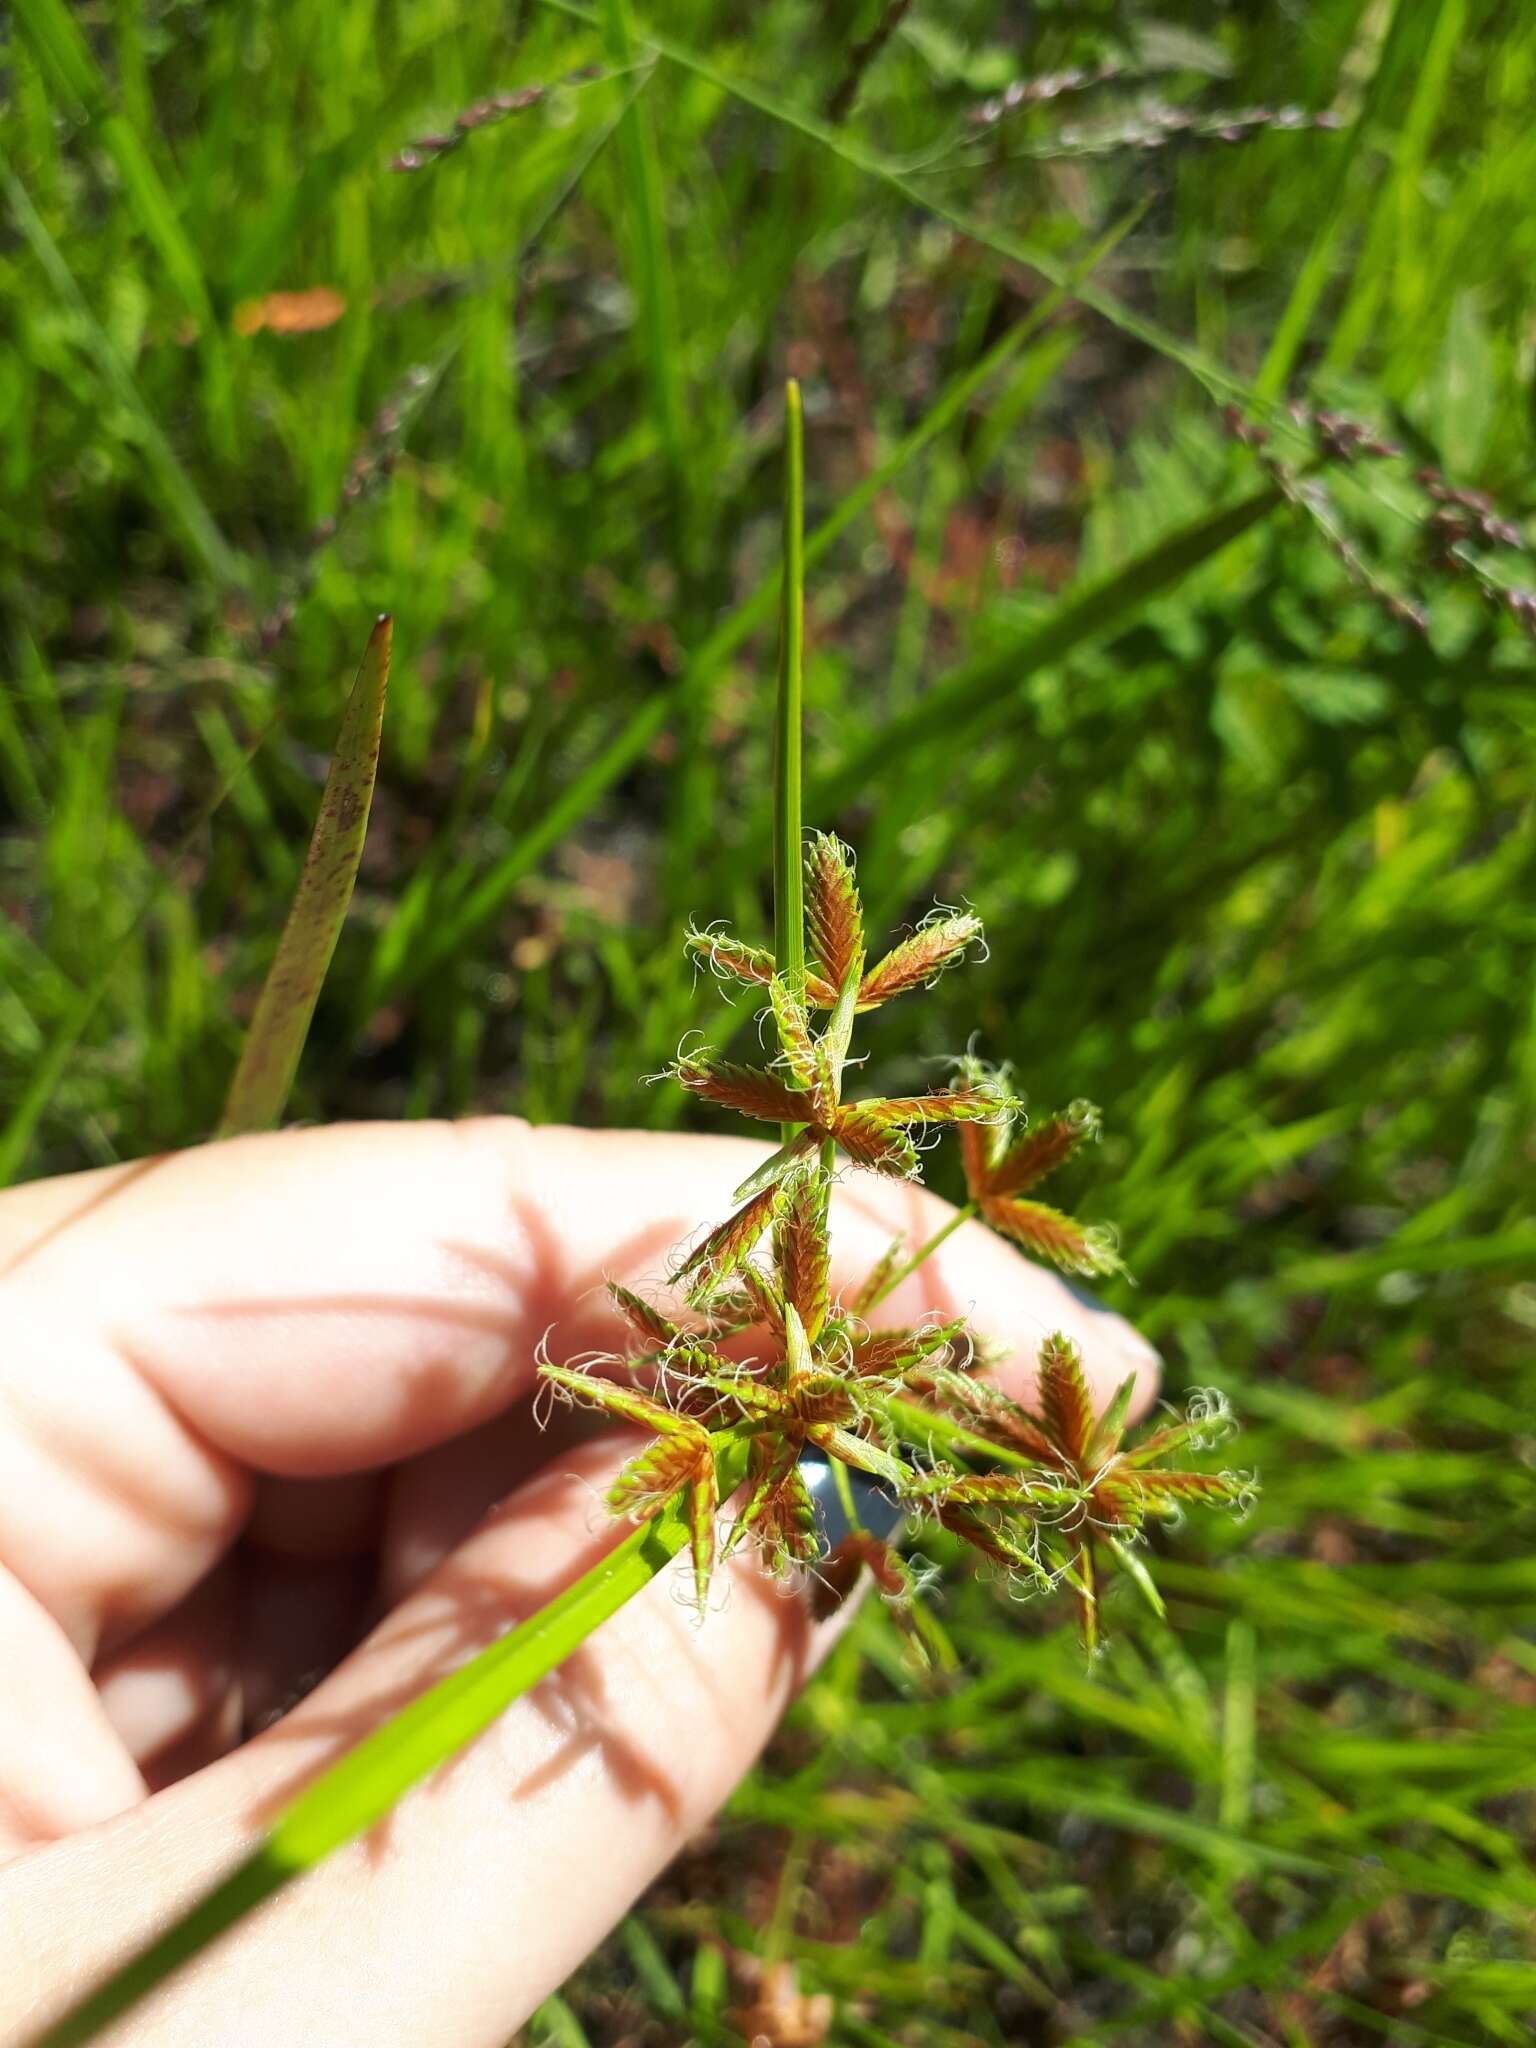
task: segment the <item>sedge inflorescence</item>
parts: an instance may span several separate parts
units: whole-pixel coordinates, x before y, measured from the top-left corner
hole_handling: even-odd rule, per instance
[[[1122,1565],[1156,1599],[1134,1543],[1150,1517],[1240,1500],[1250,1484],[1239,1475],[1173,1467],[1168,1460],[1212,1439],[1208,1413],[1168,1424],[1131,1448],[1124,1441],[1134,1375],[1098,1415],[1075,1346],[1056,1334],[1039,1351],[1034,1406],[1016,1402],[982,1374],[985,1363],[962,1320],[883,1328],[880,1305],[938,1242],[909,1255],[898,1242],[858,1289],[833,1295],[829,1196],[842,1166],[917,1179],[924,1137],[958,1132],[972,1213],[1030,1253],[1072,1274],[1105,1274],[1120,1264],[1107,1235],[1034,1198],[1033,1190],[1098,1131],[1097,1112],[1084,1103],[1031,1123],[1003,1071],[965,1057],[949,1082],[922,1095],[851,1099],[847,1091],[855,1019],[929,984],[981,940],[981,922],[968,911],[937,914],[869,965],[852,856],[834,836],[816,833],[805,848],[803,967],[714,929],[690,934],[689,949],[722,977],[763,990],[776,1051],[763,1066],[738,1065],[705,1050],[681,1055],[672,1076],[693,1097],[781,1127],[782,1144],[736,1191],[734,1212],[706,1232],[667,1277],[683,1298],[674,1314],[616,1282],[608,1290],[633,1339],[624,1377],[549,1363],[541,1368],[550,1389],[648,1429],[651,1441],[624,1466],[607,1497],[612,1513],[641,1522],[676,1511],[686,1515],[695,1596],[702,1615],[718,1558],[750,1542],[776,1576],[820,1570],[829,1548],[807,1473],[808,1456],[831,1466],[851,1527],[837,1554],[868,1566],[899,1615],[911,1610],[914,1579],[892,1549],[859,1527],[857,1500],[876,1487],[889,1507],[939,1523],[1025,1589],[1072,1588],[1085,1642],[1098,1641],[1098,1589],[1106,1561]],[[723,1467],[740,1480],[740,1504],[722,1544],[719,1531]]]

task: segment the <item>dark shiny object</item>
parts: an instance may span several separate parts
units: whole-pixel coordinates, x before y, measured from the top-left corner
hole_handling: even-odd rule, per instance
[[[846,1514],[832,1466],[821,1452],[808,1448],[799,1459],[799,1468],[805,1480],[815,1508],[824,1557],[831,1554],[855,1531]],[[908,1510],[870,1477],[845,1466],[860,1530],[881,1541],[895,1541],[908,1521]]]

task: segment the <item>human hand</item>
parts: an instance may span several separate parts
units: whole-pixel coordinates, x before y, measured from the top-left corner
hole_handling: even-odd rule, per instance
[[[536,1345],[552,1324],[559,1357],[620,1342],[600,1281],[641,1279],[725,1200],[762,1148],[734,1139],[545,1129],[491,1121],[338,1127],[243,1140],[13,1190],[0,1203],[0,2041],[25,2042],[237,1864],[288,1797],[409,1699],[546,1602],[615,1540],[598,1501],[634,1437],[543,1438],[529,1417]],[[110,2031],[115,2043],[495,2048],[570,1973],[747,1770],[835,1630],[772,1584],[744,1552],[721,1571],[729,1596],[696,1626],[677,1564],[375,1829],[264,1906]],[[979,1331],[1014,1348],[1004,1379],[1018,1393],[1040,1337],[1059,1328],[1078,1339],[1100,1404],[1131,1369],[1143,1408],[1155,1383],[1156,1357],[1128,1326],[968,1223],[886,1305],[891,1323],[971,1311]],[[860,1176],[834,1197],[834,1284],[858,1280],[897,1232],[923,1242],[946,1209],[920,1188]]]

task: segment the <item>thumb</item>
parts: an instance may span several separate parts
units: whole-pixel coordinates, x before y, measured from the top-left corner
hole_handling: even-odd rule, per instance
[[[701,1626],[693,1618],[682,1560],[611,1618],[576,1654],[396,1808],[386,1821],[275,1896],[113,2026],[103,2039],[201,2048],[304,2038],[340,2048],[401,2041],[454,2048],[497,2048],[590,1951],[752,1765],[786,1703],[836,1633],[743,1557],[721,1568],[722,1596]],[[635,1440],[607,1438],[568,1457],[514,1493],[305,1703],[245,1748],[114,1820],[18,1860],[0,1874],[0,2039],[18,2040],[47,2025],[236,1866],[289,1796],[408,1701],[552,1598],[614,1541],[598,1496]]]

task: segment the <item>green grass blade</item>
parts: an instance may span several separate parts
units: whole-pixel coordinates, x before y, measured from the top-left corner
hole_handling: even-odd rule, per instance
[[[1054,252],[966,213],[923,186],[909,171],[835,127],[657,30],[645,26],[640,40],[667,60],[818,145],[853,168],[889,188],[985,248],[1030,268],[1052,285],[1067,285],[1069,269]],[[1123,332],[1183,367],[1214,394],[1224,397],[1249,397],[1247,384],[1194,345],[1105,292],[1084,284],[1071,287],[1071,296]],[[548,5],[573,18],[591,21],[590,11],[573,0],[545,0]]]
[[[228,588],[241,585],[245,581],[244,569],[150,411],[122,354],[89,308],[72,273],[26,191],[0,153],[0,182],[16,222],[60,299],[76,317],[101,377],[111,394],[134,419],[147,468],[151,471],[167,510],[181,530],[192,554],[213,581]]]
[[[110,92],[82,32],[61,0],[17,0],[17,19],[54,90],[73,115],[93,123],[122,180],[124,195],[144,234],[165,267],[166,276],[197,323],[199,346],[209,373],[209,397],[226,447],[233,420],[227,359],[221,329],[200,262],[162,180],[136,129],[112,104]]]
[[[74,1052],[100,1006],[119,977],[125,955],[141,931],[161,885],[159,876],[148,892],[136,902],[124,927],[107,947],[97,975],[75,995],[0,1134],[0,1187],[9,1186],[22,1166],[38,1124],[53,1099]],[[235,788],[284,715],[279,708],[218,784],[167,858],[167,870],[173,873]]]
[[[627,107],[619,124],[618,145],[624,188],[631,203],[635,272],[641,311],[644,365],[651,387],[658,434],[675,490],[684,476],[684,413],[676,290],[664,232],[661,176],[650,103],[646,95],[638,95]],[[617,70],[635,63],[635,39],[629,0],[604,0],[603,25],[606,52]]]
[[[219,1126],[221,1138],[276,1125],[286,1104],[315,1006],[351,897],[363,848],[376,775],[390,661],[391,621],[385,614],[373,629],[345,712],[299,884],[257,1005]]]
[[[587,1572],[529,1619],[421,1694],[306,1787],[281,1813],[258,1848],[213,1890],[50,2029],[36,2048],[75,2048],[92,2039],[267,1898],[386,1816],[405,1794],[462,1749],[562,1662],[683,1550],[690,1536],[681,1494],[660,1515],[630,1533]],[[720,1499],[733,1495],[746,1474],[746,1443],[718,1438]]]
[[[1006,714],[1012,693],[1025,678],[1120,623],[1254,527],[1283,501],[1278,488],[1267,484],[1238,501],[1196,518],[1058,608],[1048,619],[1001,648],[970,661],[939,680],[909,710],[886,724],[861,748],[814,786],[813,798],[819,813],[829,816],[873,785],[891,762],[930,742],[951,741],[961,732]]]
[[[1365,106],[1344,137],[1326,210],[1306,254],[1256,380],[1256,392],[1273,401],[1283,393],[1333,269],[1336,252],[1346,226],[1360,201],[1361,181],[1357,165],[1361,145],[1402,30],[1414,11],[1393,0],[1393,11],[1379,42]]]

